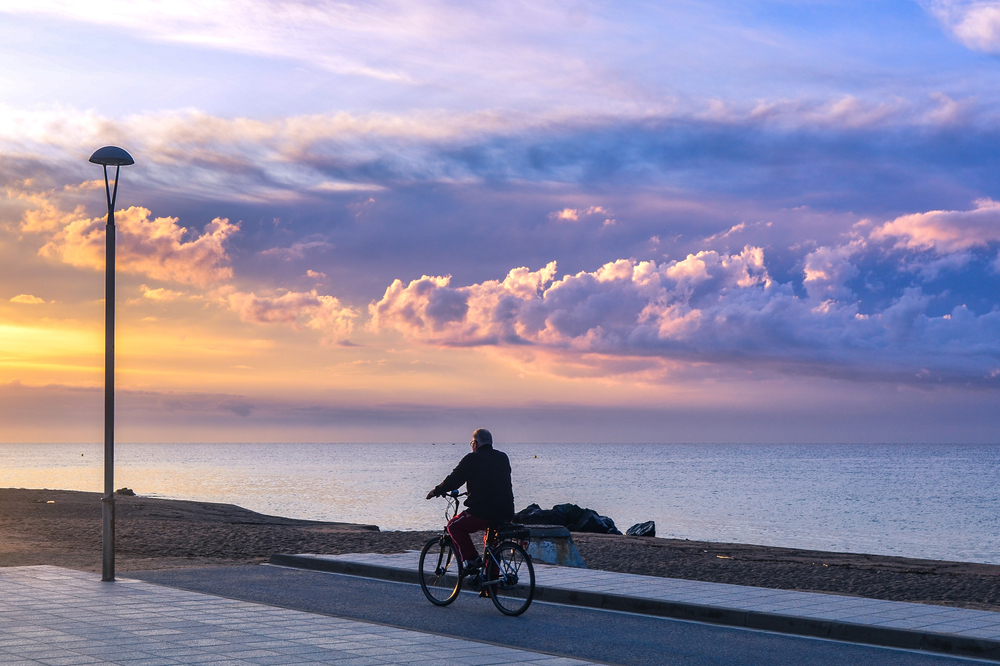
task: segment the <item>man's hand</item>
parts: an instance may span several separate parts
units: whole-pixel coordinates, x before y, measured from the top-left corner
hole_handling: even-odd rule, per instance
[[[437,489],[433,489],[427,494],[426,499],[429,500],[437,496],[438,496],[438,494]]]

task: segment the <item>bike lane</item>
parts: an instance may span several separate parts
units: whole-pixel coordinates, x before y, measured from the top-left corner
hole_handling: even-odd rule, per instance
[[[444,608],[430,605],[417,584],[392,582],[352,576],[267,566],[167,570],[128,573],[134,577],[164,585],[301,610],[525,650],[542,654],[609,664],[648,665],[743,666],[749,664],[853,666],[860,663],[924,666],[970,663],[966,660],[905,650],[883,648],[625,613],[567,606],[536,601],[523,616],[512,618],[501,615],[488,600],[466,592],[453,604]]]

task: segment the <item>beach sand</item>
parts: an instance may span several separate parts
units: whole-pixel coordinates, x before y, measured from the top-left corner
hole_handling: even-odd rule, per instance
[[[752,545],[586,534],[572,535],[589,568],[704,581],[819,592],[1000,611],[1000,565],[935,561],[872,555],[822,552]],[[375,526],[296,520],[262,515],[233,505],[136,497],[116,496],[116,571],[126,576],[129,571],[197,566],[242,565],[265,563],[272,553],[337,553],[362,552],[391,553],[420,548],[434,532],[379,532]],[[54,490],[0,489],[0,566],[47,564],[94,572],[101,571],[101,494]]]

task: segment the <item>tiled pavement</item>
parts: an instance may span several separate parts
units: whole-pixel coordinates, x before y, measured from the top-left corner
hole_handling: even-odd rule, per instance
[[[536,564],[537,600],[619,610],[887,646],[920,649],[1000,661],[1000,613],[921,604],[654,577]],[[416,579],[418,552],[390,555],[368,554],[273,556],[272,563],[401,580]]]
[[[47,566],[0,568],[0,665],[22,665],[127,664],[131,666],[166,666],[176,664],[194,664],[206,666],[239,666],[281,664],[337,664],[343,666],[450,663],[459,665],[526,664],[541,666],[583,665],[587,662],[412,631],[228,599],[125,579],[110,583],[100,582],[98,575]]]

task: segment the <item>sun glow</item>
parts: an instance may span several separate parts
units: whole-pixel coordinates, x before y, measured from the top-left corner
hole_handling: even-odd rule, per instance
[[[6,380],[21,379],[31,381],[65,379],[65,372],[77,377],[91,375],[96,379],[101,368],[101,355],[103,351],[102,330],[91,327],[68,327],[64,324],[53,322],[52,326],[5,324],[0,324],[0,371]]]

